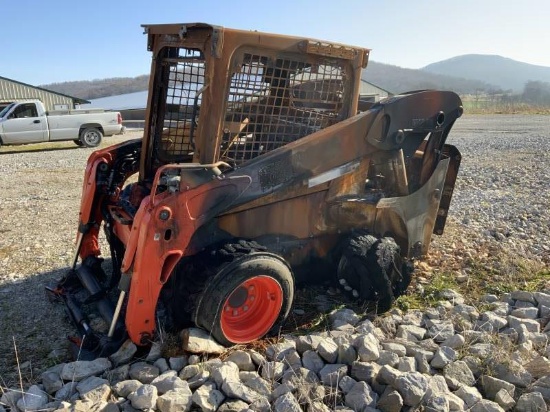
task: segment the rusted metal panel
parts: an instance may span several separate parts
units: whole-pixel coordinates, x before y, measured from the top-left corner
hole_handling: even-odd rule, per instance
[[[324,211],[322,207],[324,203],[325,192],[319,192],[304,196],[297,197],[280,202],[271,203],[264,206],[245,210],[238,213],[231,213],[219,218],[219,227],[237,237],[248,238],[256,238],[265,234],[283,234],[301,239],[319,235],[324,231],[323,218]]]
[[[232,160],[236,164],[348,117],[357,111],[358,91],[352,86],[359,81],[361,71],[368,59],[368,49],[326,43],[304,38],[235,30],[200,24],[183,24],[179,25],[144,25],[148,38],[148,46],[153,53],[152,77],[157,85],[165,84],[161,90],[153,86],[149,96],[149,109],[145,127],[143,147],[148,150],[157,149],[160,162],[173,161],[189,161],[209,163],[219,160]],[[173,152],[167,153],[161,141],[163,128],[178,130],[168,134],[181,137],[168,139]],[[226,132],[234,122],[242,123],[248,120],[248,125],[236,136]],[[155,162],[144,160],[141,169],[142,178],[150,174]],[[315,48],[315,52],[304,53],[304,47]],[[237,159],[230,159],[229,154],[236,154]],[[255,99],[254,105],[244,100]],[[300,90],[299,84],[308,84]],[[259,99],[261,92],[267,94]],[[211,144],[214,137],[218,143]]]

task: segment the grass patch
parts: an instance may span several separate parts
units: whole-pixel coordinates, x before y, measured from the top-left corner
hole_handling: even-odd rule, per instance
[[[489,263],[472,261],[469,279],[466,285],[468,293],[472,295],[471,298],[477,299],[484,294],[494,294],[498,295],[516,290],[533,291],[541,290],[548,287],[550,278],[550,270],[541,262],[528,261],[520,256],[512,256],[504,253],[500,253]]]
[[[402,310],[418,309],[422,310],[433,306],[444,299],[443,296],[443,292],[449,289],[456,290],[458,289],[458,285],[453,274],[445,272],[436,272],[430,279],[429,283],[423,287],[423,291],[414,292],[410,290],[408,294],[400,296],[396,301],[395,305]]]
[[[435,305],[444,299],[441,292],[447,289],[451,289],[461,294],[467,303],[479,307],[479,300],[483,295],[492,294],[499,296],[503,294],[518,290],[527,291],[538,291],[550,289],[550,269],[541,262],[529,260],[517,255],[512,255],[503,251],[492,251],[487,260],[470,260],[463,269],[469,274],[467,282],[458,283],[453,272],[445,271],[435,271],[428,277],[427,284],[418,290],[411,286],[407,294],[400,297],[396,300],[396,306],[402,310],[418,309],[422,310]]]

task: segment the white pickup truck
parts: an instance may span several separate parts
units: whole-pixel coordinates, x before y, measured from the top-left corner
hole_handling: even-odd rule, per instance
[[[38,100],[15,101],[0,111],[0,145],[14,145],[54,141],[73,140],[78,146],[94,147],[99,145],[103,136],[108,136],[123,133],[122,118],[120,112],[106,111],[99,109],[64,111],[47,113],[42,103]]]

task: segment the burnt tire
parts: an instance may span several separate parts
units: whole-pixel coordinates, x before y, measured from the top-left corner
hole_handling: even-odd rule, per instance
[[[236,239],[212,246],[196,255],[183,258],[178,265],[161,293],[161,299],[165,314],[164,325],[167,330],[176,331],[195,325],[200,326],[210,331],[219,342],[228,345],[236,343],[224,336],[220,321],[221,317],[216,308],[227,300],[227,295],[245,281],[243,276],[258,273],[258,268],[262,269],[281,286],[283,293],[283,300],[279,314],[268,334],[274,333],[288,315],[293,301],[294,293],[294,279],[289,267],[281,257],[267,252],[265,247],[254,241]]]
[[[240,256],[224,267],[214,276],[205,289],[197,306],[195,317],[195,324],[209,331],[217,341],[225,345],[247,343],[261,338],[267,334],[275,333],[289,314],[294,298],[294,279],[289,265],[280,256],[265,252],[254,252],[248,255]]]
[[[355,298],[359,299],[362,303],[377,302],[377,312],[381,313],[390,309],[395,299],[406,291],[411,279],[411,265],[404,262],[401,256],[399,247],[392,238],[386,237],[379,239],[369,234],[357,234],[345,239],[341,247],[341,257],[338,265],[337,276],[339,284]]]

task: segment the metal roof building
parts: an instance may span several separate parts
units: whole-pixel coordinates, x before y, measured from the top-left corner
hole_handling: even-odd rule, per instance
[[[85,107],[100,108],[119,111],[124,110],[145,109],[147,105],[148,90],[137,92],[94,99],[90,101],[90,106]]]
[[[74,109],[77,105],[89,103],[89,101],[82,99],[66,95],[10,79],[0,76],[0,107],[17,100],[36,99],[40,100],[44,105],[47,110],[63,110]]]
[[[378,101],[393,95],[390,91],[384,89],[362,78],[360,84],[360,99],[371,99],[373,103]]]

